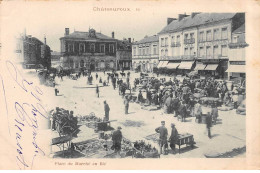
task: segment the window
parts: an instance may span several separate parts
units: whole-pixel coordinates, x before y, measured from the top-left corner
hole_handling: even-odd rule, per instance
[[[165,46],[168,46],[168,38],[166,36],[165,41]]]
[[[171,44],[175,44],[174,43],[175,39],[174,41],[175,37],[173,35],[171,38]]]
[[[91,44],[90,46],[90,50],[91,52],[95,52],[95,44]]]
[[[190,47],[190,56],[193,56],[194,54],[194,48],[192,47]]]
[[[238,41],[238,37],[240,36],[233,36],[232,44],[233,43],[237,43]]]
[[[219,29],[214,29],[214,36],[213,34],[214,40],[219,40],[220,38],[220,34]]]
[[[156,55],[157,53],[157,49],[155,44],[153,47],[153,54]]]
[[[145,48],[142,49],[143,51],[142,55],[145,55]]]
[[[199,41],[202,42],[204,41],[204,32],[202,32],[204,31],[200,32],[199,37]]]
[[[161,52],[161,56],[164,56],[164,50],[162,48]]]
[[[105,45],[100,45],[100,53],[105,53]]]
[[[194,37],[194,33],[190,33],[190,38],[193,39]]]
[[[100,64],[100,68],[103,69],[105,68],[105,64],[104,60],[101,60]]]
[[[180,35],[178,35],[177,38],[177,43],[180,43]]]
[[[161,45],[163,48],[164,44],[164,38],[161,38]]]
[[[146,54],[149,55],[150,54],[149,47],[147,47],[146,50]]]
[[[80,53],[84,53],[85,51],[85,44],[81,43],[79,45],[79,51]]]
[[[211,58],[211,48],[212,47],[208,46],[206,48],[206,54],[207,58]]]
[[[222,45],[221,48],[221,55],[225,57],[226,55],[227,57],[227,45]]]
[[[213,47],[213,50],[214,58],[218,58],[219,53],[218,50],[218,46],[217,45]]]
[[[134,47],[133,50],[133,54],[136,55],[136,47]]]
[[[199,51],[200,49],[199,53],[200,57],[203,57],[204,55],[204,47],[200,47]]]
[[[222,28],[221,37],[223,39],[227,39],[228,37],[227,32],[227,28]]]
[[[211,41],[211,30],[208,30],[207,32],[206,41]]]
[[[109,44],[109,51],[110,53],[114,53],[114,45],[113,44]]]
[[[165,56],[168,56],[168,50],[166,48],[165,52]]]
[[[139,50],[138,55],[142,55],[142,51],[140,47]]]
[[[188,53],[188,48],[185,48],[184,51],[184,55],[186,55],[187,57]]]
[[[184,40],[185,38],[185,40],[188,39],[188,34],[185,34]]]
[[[72,44],[68,44],[68,52],[74,52],[74,45]]]

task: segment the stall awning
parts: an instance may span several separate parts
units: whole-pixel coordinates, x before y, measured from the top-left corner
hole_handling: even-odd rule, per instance
[[[169,62],[166,67],[166,68],[171,69],[175,69],[181,64],[179,63],[175,63]]]
[[[228,69],[228,72],[239,73],[245,73],[246,68],[245,65],[230,65]]]
[[[218,65],[219,64],[208,64],[204,70],[215,71],[217,69]]]
[[[194,61],[182,61],[179,66],[178,69],[191,69],[193,62]]]
[[[160,61],[158,65],[157,64],[157,68],[160,68],[162,66],[163,62],[164,61]]]
[[[194,70],[198,71],[199,70],[204,70],[206,66],[206,65],[201,63],[197,63],[197,64]]]
[[[168,62],[169,61],[163,61],[163,65],[162,63],[161,68],[165,68],[167,66]]]

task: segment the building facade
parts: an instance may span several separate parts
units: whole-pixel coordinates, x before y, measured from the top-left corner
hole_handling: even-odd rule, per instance
[[[17,57],[22,61],[19,62],[21,62],[24,68],[36,69],[41,67],[49,69],[51,66],[51,51],[50,47],[46,44],[46,38],[44,38],[44,42],[41,41],[37,38],[30,35],[23,35],[17,39],[16,50]]]
[[[127,39],[119,40],[117,42],[116,59],[117,70],[130,70],[132,67],[132,51],[131,38],[128,38],[128,41]]]
[[[80,71],[86,69],[93,71],[105,70],[109,70],[116,69],[116,46],[117,41],[114,37],[114,32],[112,32],[112,37],[109,37],[101,33],[96,32],[94,29],[89,29],[89,32],[84,32],[74,31],[70,35],[69,28],[65,28],[65,32],[64,37],[60,37],[61,45],[61,55],[62,53],[61,62],[63,69],[70,69],[74,71]]]
[[[143,39],[132,44],[132,65],[133,69],[140,68],[141,72],[152,72],[154,67],[155,67],[158,65],[159,55],[159,39],[158,35],[154,35],[154,36],[147,37],[147,36]]]
[[[165,67],[171,69],[177,69],[181,72],[186,73],[192,70],[196,70],[203,74],[209,74],[217,76],[221,78],[228,78],[228,74],[227,72],[229,60],[228,54],[229,48],[229,43],[231,43],[231,38],[232,32],[238,28],[241,24],[245,22],[245,13],[193,13],[190,15],[180,14],[178,19],[172,18],[168,21],[167,25],[159,34],[159,58],[160,62],[158,67]]]
[[[242,24],[239,28],[232,32],[232,40],[230,44],[229,42],[229,50],[228,55],[229,59],[228,70],[228,75],[230,79],[234,78],[239,77],[245,78],[246,66],[246,55],[245,50],[248,45],[246,42],[245,37],[245,24]]]

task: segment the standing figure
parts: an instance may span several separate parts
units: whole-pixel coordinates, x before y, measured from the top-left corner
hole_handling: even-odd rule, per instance
[[[122,134],[121,129],[123,129],[119,126],[116,131],[113,132],[112,137],[113,145],[115,149],[115,153],[120,154],[121,148]]]
[[[212,104],[211,115],[213,120],[214,126],[216,124],[218,115],[218,110],[215,104],[215,103]]]
[[[96,86],[96,92],[98,99],[99,97],[99,88],[97,84]]]
[[[178,137],[178,132],[176,128],[174,123],[172,123],[171,126],[172,129],[170,139],[169,137],[170,145],[171,148],[174,152],[175,150],[175,144],[177,143]]]
[[[110,108],[106,101],[104,101],[104,105],[105,117],[105,121],[109,121],[109,114]]]
[[[159,139],[160,153],[161,155],[163,151],[165,155],[166,154],[167,154],[168,143],[167,142],[168,131],[166,127],[165,126],[165,121],[161,121],[161,126],[155,129],[156,132],[160,134],[159,137]]]
[[[126,95],[124,99],[125,110],[125,114],[128,114],[129,105],[129,101]]]
[[[202,108],[199,100],[195,105],[194,108],[194,116],[195,116],[198,123],[202,122],[201,121],[202,112]]]
[[[96,81],[98,78],[98,74],[96,72]]]
[[[212,121],[212,117],[210,112],[207,113],[206,122],[206,126],[208,133],[208,137],[211,138],[211,131]]]

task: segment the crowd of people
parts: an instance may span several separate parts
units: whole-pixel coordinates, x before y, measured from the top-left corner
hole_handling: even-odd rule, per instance
[[[232,85],[229,90],[226,81],[218,81],[212,78],[201,79],[197,79],[185,78],[181,83],[175,76],[174,79],[167,81],[163,79],[159,80],[155,78],[147,78],[147,80],[137,79],[134,82],[134,87],[136,90],[140,83],[141,85],[137,98],[137,102],[143,104],[150,105],[154,105],[162,107],[165,113],[170,114],[174,114],[174,116],[179,118],[185,121],[185,118],[189,116],[196,116],[199,122],[201,119],[202,110],[201,106],[203,105],[212,107],[215,111],[215,108],[220,106],[227,106],[231,107],[235,109],[240,105],[245,98],[245,92],[241,89],[236,86]],[[200,98],[205,98],[203,100]],[[213,115],[215,120],[215,115]]]

